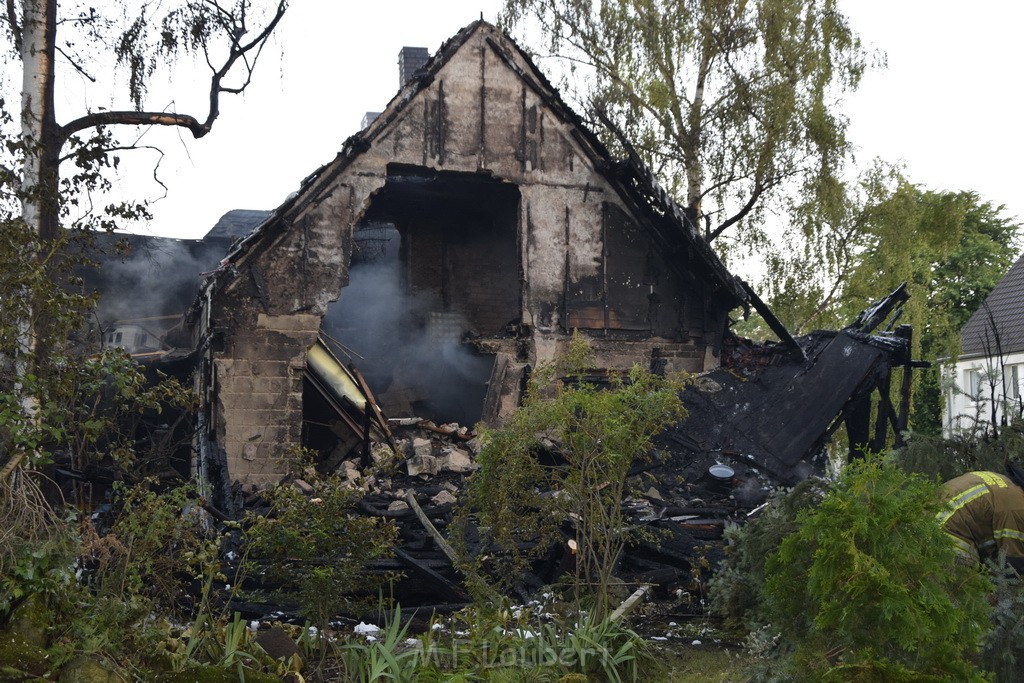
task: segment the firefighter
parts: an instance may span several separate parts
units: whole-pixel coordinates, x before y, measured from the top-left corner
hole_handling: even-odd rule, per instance
[[[1007,459],[1006,466],[1010,476],[984,471],[967,473],[951,480],[943,486],[947,505],[937,516],[946,533],[953,539],[957,553],[965,560],[973,564],[996,558],[1000,552],[1005,552],[1007,562],[1020,574],[1024,575],[1024,487],[1024,464],[1018,455]]]

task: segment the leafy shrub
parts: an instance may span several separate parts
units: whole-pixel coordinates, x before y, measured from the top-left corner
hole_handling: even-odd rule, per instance
[[[653,435],[684,415],[677,382],[666,380],[634,365],[627,378],[611,377],[611,388],[605,391],[586,381],[584,374],[590,363],[592,349],[576,334],[565,356],[535,371],[522,406],[503,428],[484,431],[484,446],[478,458],[480,469],[469,481],[468,510],[478,514],[483,541],[498,550],[489,557],[498,588],[507,588],[518,580],[534,558],[562,540],[560,524],[572,520],[577,554],[576,596],[593,595],[598,618],[606,611],[612,571],[629,539],[621,512],[626,476],[635,459],[651,452]],[[557,452],[552,462],[543,462],[538,456],[546,441]],[[472,561],[465,561],[467,571],[473,573]]]
[[[726,617],[735,626],[749,626],[756,628],[767,620],[761,613],[761,589],[765,580],[766,563],[769,557],[778,550],[785,538],[799,530],[798,516],[801,512],[820,504],[828,490],[828,482],[814,478],[802,481],[793,488],[776,493],[759,516],[744,525],[727,528],[725,537],[728,543],[725,559],[709,582],[712,611]]]
[[[217,571],[217,540],[208,533],[197,516],[193,515],[195,493],[188,485],[159,492],[153,489],[154,481],[147,480],[135,486],[115,488],[115,518],[107,534],[100,535],[88,519],[80,525],[78,560],[80,581],[69,586],[58,598],[59,624],[55,630],[54,659],[59,662],[80,655],[99,654],[129,670],[147,665],[151,656],[169,633],[167,618],[188,619],[191,615],[187,585],[192,579]]]
[[[1024,583],[1014,570],[1005,563],[1005,556],[1001,556],[992,568],[993,581],[995,588],[995,603],[992,614],[991,628],[984,639],[982,649],[982,662],[985,668],[995,674],[997,681],[1009,683],[1022,680],[1021,670],[1024,665]]]
[[[93,570],[90,583],[97,594],[120,598],[136,595],[143,596],[163,612],[172,613],[182,605],[184,583],[201,574],[208,563],[216,561],[218,541],[204,528],[196,507],[197,494],[191,484],[157,492],[154,480],[146,480],[132,487],[115,487],[114,496],[118,503],[110,530],[104,536],[99,536],[88,519],[83,524],[83,556]]]
[[[354,492],[335,476],[312,481],[315,490],[309,497],[289,485],[279,486],[267,492],[271,511],[265,516],[248,511],[243,521],[243,544],[248,570],[261,572],[266,583],[280,585],[283,592],[297,592],[301,612],[323,631],[331,617],[376,597],[390,577],[366,571],[366,566],[371,560],[389,557],[398,535],[393,524],[378,519],[350,514],[356,502]]]
[[[989,611],[986,596],[991,584],[979,570],[957,563],[949,540],[934,519],[941,505],[939,484],[922,476],[908,475],[886,458],[870,457],[847,467],[819,506],[803,509],[797,516],[799,529],[785,538],[779,550],[768,559],[762,596],[764,613],[772,632],[780,634],[796,678],[808,680],[985,680],[971,662],[986,629]]]
[[[1023,425],[1015,425],[1002,431],[998,438],[985,440],[959,436],[949,439],[934,436],[912,435],[906,446],[893,453],[894,461],[907,471],[947,481],[967,472],[982,470],[1000,472],[1004,471],[1004,463],[1007,451],[1013,449],[1024,450],[1021,434]]]
[[[78,544],[72,520],[65,519],[50,507],[32,476],[24,471],[18,471],[0,481],[0,625],[4,622],[12,608],[23,599],[37,594],[46,600],[51,596],[64,591],[74,580],[74,561]]]
[[[100,348],[90,318],[98,297],[74,292],[73,283],[82,284],[74,269],[89,266],[87,235],[76,234],[44,243],[19,221],[0,221],[0,351],[0,453],[8,456],[0,469],[4,479],[14,466],[48,464],[60,453],[78,470],[92,462],[109,461],[126,468],[135,458],[136,431],[144,412],[191,408],[195,397],[174,378],[163,377],[156,383],[147,382],[143,368],[121,348]]]

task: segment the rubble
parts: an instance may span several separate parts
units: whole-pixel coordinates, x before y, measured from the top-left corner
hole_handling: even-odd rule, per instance
[[[415,455],[406,462],[407,471],[410,476],[435,475],[441,470],[441,463],[439,459],[429,455]]]
[[[914,367],[909,358],[909,337],[900,331],[870,335],[890,314],[897,315],[902,294],[899,289],[842,332],[820,331],[784,342],[756,344],[732,336],[721,368],[697,377],[682,393],[689,416],[657,437],[654,456],[636,462],[629,472],[623,510],[628,526],[650,530],[624,552],[616,576],[627,585],[650,585],[652,596],[700,595],[700,584],[723,554],[723,532],[729,524],[740,524],[764,504],[773,489],[823,471],[826,439],[875,391],[888,390],[888,379],[894,369]],[[386,420],[371,395],[364,394],[363,411],[384,428],[369,431],[373,444],[353,444],[353,452],[369,452],[373,458],[348,457],[323,474],[335,473],[358,485],[360,513],[392,520],[398,526],[401,542],[394,550],[395,560],[378,562],[380,571],[402,570],[404,578],[394,583],[394,597],[405,607],[431,606],[454,609],[468,601],[446,533],[468,477],[477,469],[476,457],[482,446],[480,437],[465,426],[416,419]],[[524,594],[554,581],[572,566],[570,551],[554,548],[523,577]],[[538,439],[552,455],[561,447],[556,436],[542,433]],[[310,495],[307,482],[295,478],[290,484]],[[882,427],[895,426],[900,420],[881,415]],[[695,603],[694,614],[704,608]]]

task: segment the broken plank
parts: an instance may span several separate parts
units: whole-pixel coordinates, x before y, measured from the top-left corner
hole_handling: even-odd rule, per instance
[[[388,424],[388,420],[384,416],[372,391],[360,372],[351,362],[348,368],[352,375],[355,379],[359,388],[367,402],[367,411],[371,411],[382,431],[389,445],[397,456],[401,457]]]
[[[392,550],[397,558],[424,577],[428,579],[439,586],[453,598],[458,601],[467,601],[471,598],[462,588],[445,577],[433,569],[424,562],[410,555],[397,547]]]
[[[416,515],[424,529],[431,535],[436,544],[453,563],[457,563],[457,556],[454,550],[429,519],[417,502],[413,491],[409,491],[406,496],[405,500]]]
[[[618,621],[627,615],[637,607],[650,591],[650,586],[641,586],[628,598],[622,603],[618,607],[610,616],[610,621]]]

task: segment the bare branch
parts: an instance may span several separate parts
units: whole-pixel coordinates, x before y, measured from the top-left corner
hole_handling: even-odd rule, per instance
[[[100,148],[92,147],[89,148],[90,155],[95,154],[105,154],[118,151],[129,151],[147,149],[159,152],[162,158],[164,152],[155,146],[146,145],[130,144],[128,145],[118,145]],[[61,157],[58,161],[62,163],[75,157],[75,152]]]
[[[97,79],[91,75],[73,58],[59,46],[55,46],[56,51],[66,58],[74,69],[91,82],[95,83]]]
[[[7,20],[11,30],[14,40],[14,47],[20,54],[22,43],[22,36],[21,27],[18,21],[17,10],[15,6],[14,0],[7,0],[6,4],[7,16]]]
[[[233,18],[230,12],[226,10],[217,2],[213,0],[205,0],[204,4],[209,6],[216,11],[217,14],[221,16],[222,22],[230,22]]]
[[[61,127],[59,132],[62,139],[66,139],[76,132],[97,126],[106,125],[146,125],[177,126],[189,129],[196,139],[203,137],[209,132],[209,128],[200,123],[195,117],[168,112],[108,111],[88,114],[72,121]]]
[[[752,210],[763,193],[771,184],[766,185],[758,182],[755,186],[749,198],[742,208],[735,214],[722,223],[708,235],[707,241],[710,242],[720,235],[727,229],[745,217]]]
[[[249,84],[252,74],[250,70],[244,86],[233,88],[223,86],[222,82],[239,58],[255,48],[257,52],[257,57],[267,39],[274,30],[287,9],[287,0],[279,0],[274,16],[263,29],[250,42],[243,44],[235,43],[236,37],[232,37],[235,44],[221,68],[214,73],[211,80],[210,99],[210,105],[207,119],[202,125],[203,129],[208,133],[219,114],[219,96],[221,92],[236,93],[241,92]]]
[[[231,22],[222,17],[220,21],[231,41],[231,47],[227,56],[219,68],[215,68],[206,54],[208,64],[213,72],[210,83],[209,108],[205,120],[201,122],[198,118],[191,115],[171,112],[119,111],[96,112],[80,117],[61,127],[59,133],[64,140],[79,131],[99,125],[143,125],[174,126],[188,129],[196,139],[204,137],[212,128],[215,121],[219,116],[219,98],[221,93],[236,94],[243,92],[251,81],[256,62],[267,40],[287,10],[288,0],[278,0],[274,16],[252,40],[246,43],[238,42],[245,26]],[[246,76],[241,86],[227,86],[222,83],[241,58],[245,66]],[[211,0],[207,0],[208,4],[219,12],[231,17],[221,6]],[[249,52],[256,52],[249,63]]]

